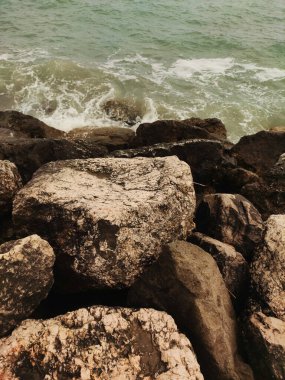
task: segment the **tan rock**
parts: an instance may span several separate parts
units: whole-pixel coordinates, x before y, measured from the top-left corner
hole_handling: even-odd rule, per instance
[[[22,181],[16,166],[12,162],[5,160],[0,160],[0,215],[9,210],[11,206],[13,198],[17,192],[22,186]]]
[[[26,378],[33,378],[59,380],[63,379],[100,380],[133,380],[137,379],[180,380],[204,380],[191,345],[187,338],[178,332],[173,319],[165,313],[149,309],[136,310],[104,307],[93,307],[88,309],[81,309],[56,318],[44,321],[29,320],[22,323],[20,327],[16,329],[10,337],[0,340],[0,378],[4,380],[20,380]]]

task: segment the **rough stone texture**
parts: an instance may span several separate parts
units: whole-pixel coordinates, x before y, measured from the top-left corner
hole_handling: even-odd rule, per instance
[[[10,337],[0,340],[0,378],[4,380],[41,379],[47,379],[59,380],[66,379],[97,380],[153,379],[164,380],[204,380],[191,345],[187,338],[178,332],[173,319],[165,313],[149,309],[134,310],[128,309],[114,309],[106,307],[93,307],[86,309],[81,309],[56,318],[44,321],[31,320],[23,322],[20,327],[16,329]]]
[[[254,248],[262,239],[264,227],[260,213],[257,210],[249,201],[242,196],[237,194],[211,194],[205,196],[197,209],[196,218],[197,230],[216,239],[234,246],[239,252],[243,254],[246,259],[251,259]]]
[[[268,307],[275,316],[285,321],[285,215],[271,215],[266,224],[266,232],[263,244],[259,247],[254,256],[254,260],[251,267],[251,277],[253,290],[264,307]]]
[[[213,257],[219,268],[226,286],[230,293],[233,303],[236,307],[238,309],[240,305],[245,298],[249,284],[249,268],[247,263],[243,256],[238,252],[237,252],[233,246],[226,244],[200,233],[195,233],[190,236],[191,242],[199,246]]]
[[[35,309],[38,305],[47,295],[53,283],[53,272],[52,270],[55,258],[52,248],[47,242],[36,235],[32,235],[23,239],[9,242],[0,246],[0,277],[1,281],[0,294],[0,337],[8,332],[22,320],[28,317]]]
[[[22,185],[22,181],[16,166],[12,162],[4,160],[0,160],[0,217],[4,213],[10,210],[13,198]]]
[[[58,268],[66,274],[62,285],[67,285],[67,269],[71,278],[80,278],[80,284],[76,283],[72,286],[100,287],[122,287],[131,285],[142,270],[159,256],[162,245],[179,237],[184,238],[188,235],[193,227],[193,215],[195,208],[195,197],[190,167],[174,157],[150,159],[145,158],[125,159],[108,158],[83,160],[73,160],[48,164],[38,171],[30,182],[18,194],[14,203],[14,216],[16,224],[23,233],[37,233],[47,239],[54,248],[58,258]]]
[[[40,138],[59,138],[64,136],[64,132],[56,129],[49,126],[37,119],[31,116],[23,114],[17,111],[0,111],[0,136],[5,133],[6,135],[8,130],[10,131],[9,137],[17,137]]]
[[[252,379],[251,371],[239,358],[237,353],[236,332],[236,324],[235,317],[229,294],[226,288],[216,263],[212,257],[200,248],[192,244],[180,241],[175,241],[165,250],[156,263],[152,265],[132,287],[129,294],[129,304],[137,306],[143,305],[157,308],[166,311],[173,316],[179,328],[186,333],[192,343],[205,378],[209,380],[238,380]]]
[[[232,148],[231,152],[237,159],[240,166],[262,175],[273,166],[281,154],[285,152],[285,132],[271,131],[262,131],[252,135],[242,137],[238,143]]]
[[[86,141],[90,141],[107,147],[109,151],[117,149],[124,149],[130,147],[135,137],[135,133],[132,129],[119,127],[102,127],[98,128],[94,127],[84,127],[80,128],[77,128],[68,133],[67,137],[73,139],[82,139]]]
[[[56,139],[31,139],[7,138],[0,140],[0,160],[8,160],[13,162],[17,167],[22,177],[24,183],[31,179],[32,175],[36,170],[47,162],[61,160],[77,158],[86,158],[99,157],[104,155],[107,153],[107,149],[97,145],[91,146],[87,143]]]
[[[107,115],[112,119],[116,121],[119,121],[129,125],[133,125],[135,124],[141,119],[142,115],[142,110],[138,108],[135,104],[131,104],[130,100],[127,102],[111,99],[113,100],[109,100],[103,104],[103,108]]]
[[[255,378],[257,380],[285,380],[285,322],[275,318],[266,316],[261,312],[251,315],[245,326],[244,337],[245,335],[244,343],[250,362],[254,370]]]
[[[141,146],[147,145],[151,145],[159,143],[177,142],[181,140],[192,139],[218,139],[225,140],[227,137],[226,129],[223,123],[217,119],[208,119],[190,118],[182,121],[174,120],[159,120],[152,123],[144,123],[139,126],[136,132],[137,134],[137,144]]]

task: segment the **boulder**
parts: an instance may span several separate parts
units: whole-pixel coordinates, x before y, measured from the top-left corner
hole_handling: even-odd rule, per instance
[[[158,258],[163,245],[177,238],[185,238],[193,228],[193,215],[195,208],[195,196],[190,168],[176,157],[150,159],[146,158],[122,159],[109,158],[62,161],[46,165],[37,172],[29,183],[16,196],[14,204],[14,218],[20,232],[24,234],[37,233],[49,241],[57,254],[59,271],[65,273],[65,279],[59,274],[58,283],[61,279],[62,287],[91,288],[122,288],[131,285],[145,267]],[[71,284],[66,280],[69,276]]]
[[[203,234],[197,232],[190,235],[189,241],[197,245],[212,256],[216,262],[221,273],[226,286],[231,296],[232,301],[236,308],[239,309],[245,299],[249,285],[249,268],[247,263],[243,256],[238,252],[237,252],[233,246],[219,241]]]
[[[262,175],[273,166],[281,154],[285,152],[285,131],[261,131],[256,134],[242,137],[238,143],[231,149],[231,153],[236,157],[239,165],[258,174]]]
[[[254,257],[251,267],[251,278],[253,293],[264,308],[268,308],[271,314],[285,321],[285,215],[271,215],[266,224],[266,231],[263,243],[260,246],[256,251]]]
[[[237,194],[211,194],[205,196],[197,209],[196,220],[197,230],[216,239],[233,246],[249,261],[252,257],[252,253],[256,245],[262,240],[263,236],[264,227],[260,213],[257,210],[249,201],[242,196]]]
[[[22,181],[16,166],[12,162],[5,160],[0,160],[0,216],[7,212],[11,209],[12,201],[14,197],[17,192],[22,186]]]
[[[131,102],[126,103],[128,102],[125,101],[112,99],[105,102],[102,107],[110,119],[112,119],[116,121],[119,121],[129,125],[134,125],[141,119],[142,115],[142,110],[138,108],[135,104],[131,104]]]
[[[107,147],[109,151],[117,149],[124,149],[130,147],[133,141],[135,136],[135,132],[129,128],[115,127],[102,127],[98,128],[94,127],[83,127],[74,129],[67,134],[67,138],[74,139],[78,139],[91,142]]]
[[[194,139],[201,139],[226,140],[227,136],[226,129],[223,123],[217,119],[207,119],[192,118],[180,121],[176,120],[159,120],[152,123],[144,123],[139,125],[136,132],[137,134],[136,143],[141,146],[152,145],[159,143],[177,142],[181,140]]]
[[[0,140],[0,160],[8,160],[14,163],[17,167],[22,177],[24,183],[30,180],[33,174],[36,170],[47,162],[61,160],[77,158],[86,158],[99,157],[104,155],[107,153],[107,149],[98,145],[92,145],[82,142],[70,141],[63,139],[30,139],[7,138]]]
[[[151,266],[133,286],[129,293],[129,305],[137,306],[144,305],[148,307],[154,307],[166,311],[173,316],[178,326],[188,337],[192,343],[205,378],[209,380],[225,380],[234,379],[238,380],[253,379],[249,368],[239,358],[237,350],[236,321],[230,297],[216,263],[210,255],[197,246],[186,242],[177,241],[170,244],[164,251],[156,263]]]
[[[64,132],[56,129],[47,125],[41,121],[29,115],[26,115],[20,112],[16,111],[0,111],[0,136],[3,136],[5,134],[11,137],[16,137],[39,138],[60,138],[64,136]],[[7,131],[10,131],[10,134],[8,135]]]
[[[82,309],[48,320],[28,320],[24,322],[14,331],[10,337],[0,340],[0,378],[9,380],[24,379],[71,379],[90,380],[123,379],[192,380],[204,380],[191,345],[187,338],[178,332],[173,319],[165,313],[149,309],[134,310],[123,308],[112,308],[96,306],[86,309]]]
[[[20,240],[12,241],[0,245],[0,276],[1,280],[0,295],[0,336],[5,335],[25,318],[29,317],[39,304],[47,295],[53,283],[53,266],[55,258],[52,248],[47,242],[36,235],[33,235]]]
[[[285,380],[285,322],[273,317],[269,317],[260,312],[251,315],[245,324],[244,333],[244,345],[255,375],[256,380]]]

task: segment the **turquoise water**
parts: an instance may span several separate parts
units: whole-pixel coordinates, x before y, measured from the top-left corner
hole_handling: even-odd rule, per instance
[[[277,125],[285,124],[285,0],[242,0],[235,2],[228,0],[166,0],[162,1],[136,0],[56,0],[0,0],[0,109],[12,108],[31,114],[60,129],[67,130],[80,126],[93,125],[121,125],[109,119],[104,110],[104,103],[110,99],[116,99],[137,107],[138,121],[151,121],[158,118],[217,117],[222,119],[228,128],[231,139],[236,140],[242,135]]]

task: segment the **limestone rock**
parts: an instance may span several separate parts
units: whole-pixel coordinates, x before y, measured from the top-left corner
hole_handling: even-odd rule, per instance
[[[192,118],[180,121],[176,120],[159,120],[152,123],[142,123],[137,129],[137,144],[141,146],[148,145],[153,145],[159,143],[177,142],[181,140],[194,139],[211,139],[215,140],[218,139],[225,140],[227,136],[224,124],[219,119],[207,119]]]
[[[264,228],[261,216],[255,207],[246,199],[242,196],[237,194],[211,194],[205,196],[199,206],[196,215],[197,230],[225,243],[232,245],[247,259],[251,259],[253,250],[258,243],[262,240]]]
[[[226,286],[230,293],[234,305],[238,308],[244,299],[249,287],[249,268],[247,263],[243,256],[238,252],[236,251],[234,247],[197,232],[190,236],[190,241],[199,246],[213,257],[217,264],[224,280]]]
[[[285,215],[271,215],[266,224],[266,232],[263,244],[258,249],[254,256],[254,260],[251,267],[251,273],[252,287],[258,298],[264,306],[269,308],[272,313],[277,317],[285,321]]]
[[[49,379],[58,380],[62,379],[99,380],[149,379],[168,380],[204,380],[191,345],[187,338],[178,332],[173,319],[165,313],[149,309],[136,310],[104,307],[92,307],[87,309],[81,309],[53,319],[43,321],[29,320],[24,322],[13,333],[10,337],[0,340],[0,378],[5,380],[34,379]]]
[[[53,272],[52,270],[55,258],[53,251],[48,243],[36,235],[32,235],[23,239],[10,242],[0,245],[0,276],[1,280],[0,295],[0,336],[4,335],[17,325],[20,321],[30,316],[38,305],[47,295],[53,283]]]
[[[236,332],[236,324],[235,317],[229,294],[226,288],[216,263],[212,257],[200,248],[192,244],[180,241],[176,241],[168,246],[155,264],[153,264],[133,286],[129,294],[129,304],[136,306],[144,305],[166,311],[173,316],[179,328],[184,331],[192,343],[205,378],[209,380],[238,380],[252,379],[251,372],[247,366],[239,360],[237,351]]]
[[[251,364],[254,370],[256,380],[285,380],[285,322],[272,317],[268,317],[260,312],[252,315],[250,317],[246,324],[244,335],[245,335],[245,347]]]
[[[12,201],[15,195],[22,185],[22,181],[16,166],[12,162],[5,160],[0,160],[0,216],[11,208]]]
[[[128,102],[120,100],[119,100],[112,99],[105,102],[102,107],[108,116],[112,119],[116,121],[120,121],[124,123],[129,125],[133,125],[137,123],[137,121],[141,118],[142,114],[142,110],[138,108],[135,104],[132,104],[129,100]]]
[[[66,274],[62,285],[66,286],[68,276],[73,280],[73,286],[91,288],[109,288],[130,286],[145,267],[159,257],[162,245],[179,237],[185,239],[193,227],[193,215],[195,208],[195,197],[190,167],[175,157],[149,159],[147,158],[120,159],[109,158],[62,161],[46,165],[37,172],[32,179],[18,194],[14,203],[14,219],[20,231],[25,234],[33,232],[47,239],[53,247],[58,258],[58,269]]]
[[[9,129],[10,133],[9,136],[14,137],[42,138],[59,138],[64,136],[64,132],[61,131],[47,125],[41,121],[29,115],[26,115],[20,112],[16,111],[0,111],[0,135],[5,134]]]

